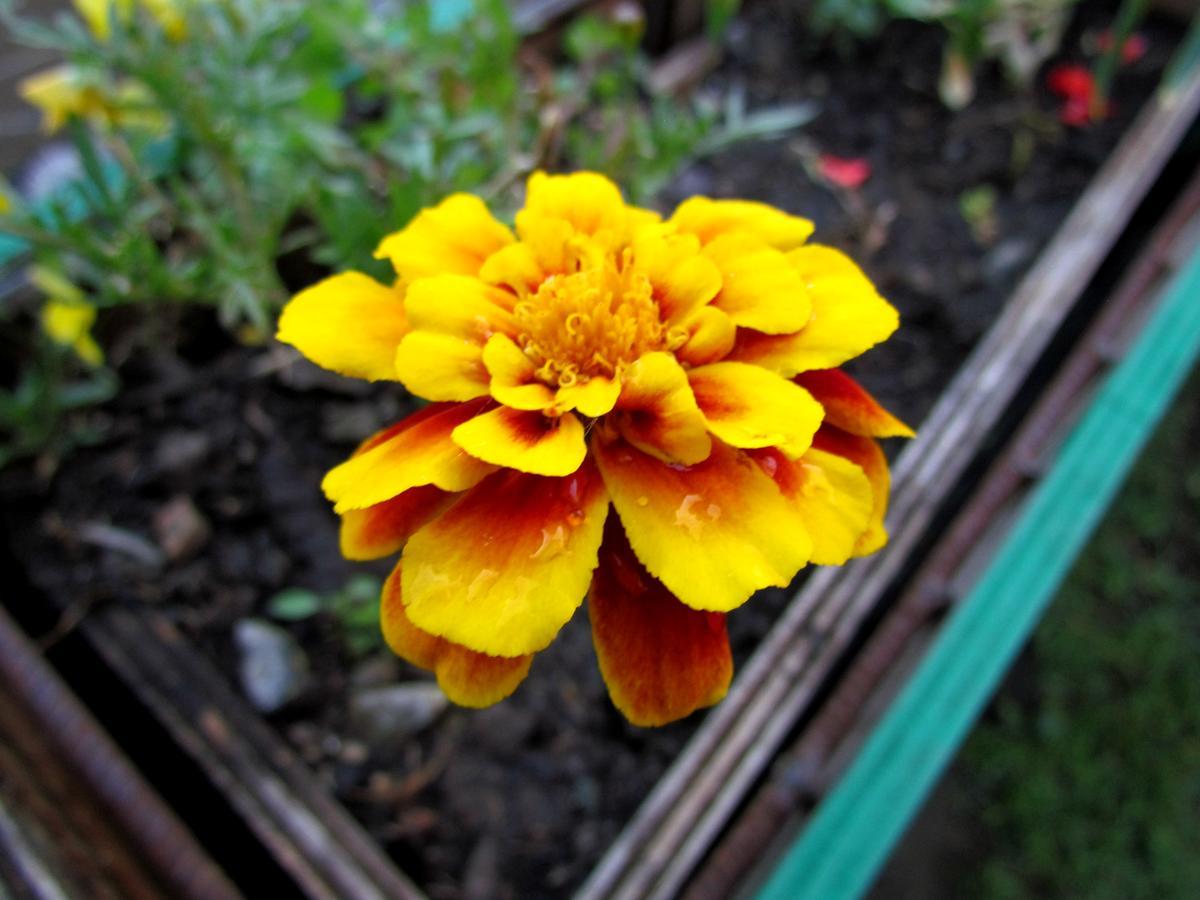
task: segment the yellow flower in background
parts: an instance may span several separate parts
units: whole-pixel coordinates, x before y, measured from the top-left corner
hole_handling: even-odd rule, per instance
[[[111,108],[103,93],[93,85],[83,82],[78,72],[68,65],[59,65],[35,74],[24,79],[18,84],[18,91],[22,98],[40,110],[43,115],[42,129],[49,134],[57,132],[71,116],[94,120],[107,118]]]
[[[625,204],[616,185],[595,174],[532,175],[514,232],[494,219],[478,198],[455,194],[382,241],[377,251],[398,273],[392,287],[353,271],[333,276],[294,297],[281,316],[278,337],[321,366],[365,380],[397,380],[431,405],[371,438],[325,477],[323,488],[341,519],[341,547],[347,558],[372,559],[403,551],[381,599],[383,633],[397,654],[434,672],[449,698],[463,705],[486,706],[508,696],[586,596],[599,665],[615,705],[635,724],[662,725],[723,698],[733,673],[724,616],[764,586],[785,586],[807,563],[838,564],[883,546],[889,471],[875,438],[912,433],[837,367],[891,335],[899,318],[854,263],[833,248],[807,244],[811,223],[759,203],[691,198],[668,218]]]
[[[163,132],[169,121],[164,113],[153,106],[153,97],[142,83],[125,79],[109,89],[103,89],[85,78],[80,71],[69,65],[59,65],[25,78],[17,85],[21,97],[40,110],[43,116],[42,127],[47,134],[56,133],[73,115],[99,125],[122,125],[150,132]]]
[[[80,359],[92,366],[99,366],[104,359],[102,350],[91,335],[91,330],[96,318],[96,309],[88,303],[82,291],[58,273],[45,267],[34,265],[27,273],[31,283],[46,295],[46,301],[42,309],[41,324],[44,333],[57,344],[73,349]]]
[[[181,0],[136,0],[94,0],[73,0],[75,7],[98,41],[105,42],[111,37],[111,21],[114,16],[124,23],[131,19],[136,6],[145,9],[171,40],[182,40],[186,35],[186,21]]]

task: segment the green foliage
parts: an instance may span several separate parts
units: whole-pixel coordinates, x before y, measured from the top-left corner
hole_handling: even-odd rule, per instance
[[[1038,896],[1108,898],[1191,897],[1200,893],[1200,857],[1194,823],[1200,800],[1200,614],[1197,561],[1200,557],[1200,469],[1193,453],[1200,430],[1200,380],[1193,378],[1034,637],[1032,676],[1037,697],[1031,704],[1006,695],[997,705],[996,716],[974,733],[963,755],[973,794],[981,797],[990,853],[979,877],[983,896],[995,898]]]
[[[215,306],[223,323],[241,337],[259,341],[271,333],[274,314],[290,293],[280,271],[297,264],[311,282],[314,267],[364,270],[386,280],[392,276],[372,254],[381,236],[404,225],[417,211],[458,190],[479,194],[502,214],[515,208],[523,177],[535,169],[595,169],[613,177],[634,201],[646,201],[686,160],[743,136],[764,136],[801,124],[813,114],[808,108],[721,120],[718,106],[647,97],[647,62],[638,54],[641,20],[594,16],[577,19],[564,39],[569,65],[523,64],[506,0],[341,0],[230,0],[177,3],[178,27],[165,27],[158,6],[129,3],[130,16],[110,13],[108,33],[99,38],[74,14],[63,13],[50,25],[16,15],[12,0],[0,0],[0,18],[19,42],[59,51],[66,59],[74,104],[60,109],[83,169],[78,179],[45,204],[0,210],[0,230],[29,242],[35,264],[75,286],[97,310],[122,305],[206,304]],[[57,414],[49,409],[65,387],[46,366],[3,399],[7,431],[23,433],[8,457],[33,451]],[[713,16],[728,16],[737,4],[713,4]]]
[[[0,467],[22,458],[40,455],[51,464],[78,446],[92,443],[102,437],[102,432],[86,415],[87,409],[113,398],[119,385],[111,371],[101,368],[83,372],[72,351],[42,337],[34,348],[32,363],[25,368],[13,389],[0,391]]]
[[[274,596],[268,603],[267,612],[279,621],[297,622],[322,614],[331,616],[336,623],[349,653],[358,658],[382,647],[382,636],[379,623],[379,611],[381,583],[375,576],[360,574],[351,577],[340,590],[325,595],[299,588],[287,589]]]
[[[18,17],[0,0],[5,22],[19,40],[65,53],[75,82],[102,96],[105,111],[74,120],[70,135],[84,163],[84,176],[70,192],[89,205],[86,219],[55,209],[41,216],[18,210],[0,223],[0,229],[31,239],[39,260],[81,286],[100,308],[123,303],[197,302],[215,304],[230,327],[248,323],[264,333],[287,294],[277,269],[280,256],[297,251],[330,268],[358,268],[385,274],[371,254],[380,237],[451,192],[470,189],[502,208],[515,206],[515,188],[531,169],[593,168],[610,174],[637,197],[644,197],[693,154],[718,120],[714,111],[661,100],[647,105],[641,85],[647,68],[637,49],[641,24],[587,16],[572,25],[565,42],[572,63],[529,85],[518,63],[518,43],[505,0],[462,0],[452,3],[352,0],[331,4],[281,0],[246,0],[185,4],[185,37],[172,40],[144,10],[128,21],[112,18],[110,36],[99,41],[74,16],[62,15],[52,28]]]

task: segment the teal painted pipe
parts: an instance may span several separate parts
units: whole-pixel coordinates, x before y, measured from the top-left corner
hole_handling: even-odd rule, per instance
[[[1109,376],[1061,450],[1051,470],[1026,503],[1008,537],[974,589],[961,601],[908,684],[871,734],[856,759],[781,860],[758,895],[758,900],[847,900],[862,897],[961,744],[1057,590],[1200,353],[1200,250],[1198,246],[1163,294],[1145,329],[1119,366]]]

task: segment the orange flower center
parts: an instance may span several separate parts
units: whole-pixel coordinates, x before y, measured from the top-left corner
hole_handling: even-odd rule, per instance
[[[518,343],[538,368],[537,376],[547,384],[564,387],[585,382],[596,376],[613,377],[621,368],[648,352],[674,349],[686,341],[686,331],[665,326],[649,280],[632,265],[628,250],[619,257],[606,253],[598,263],[569,274],[551,275],[539,287],[535,294],[519,301],[513,310],[519,327]]]

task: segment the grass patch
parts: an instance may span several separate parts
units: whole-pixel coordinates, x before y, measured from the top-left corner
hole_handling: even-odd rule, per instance
[[[971,804],[980,816],[987,849],[969,896],[1008,898],[1039,896],[1105,898],[1200,897],[1200,550],[1200,375],[1192,376],[1034,636],[1019,690],[1006,689],[965,746],[961,768]]]

